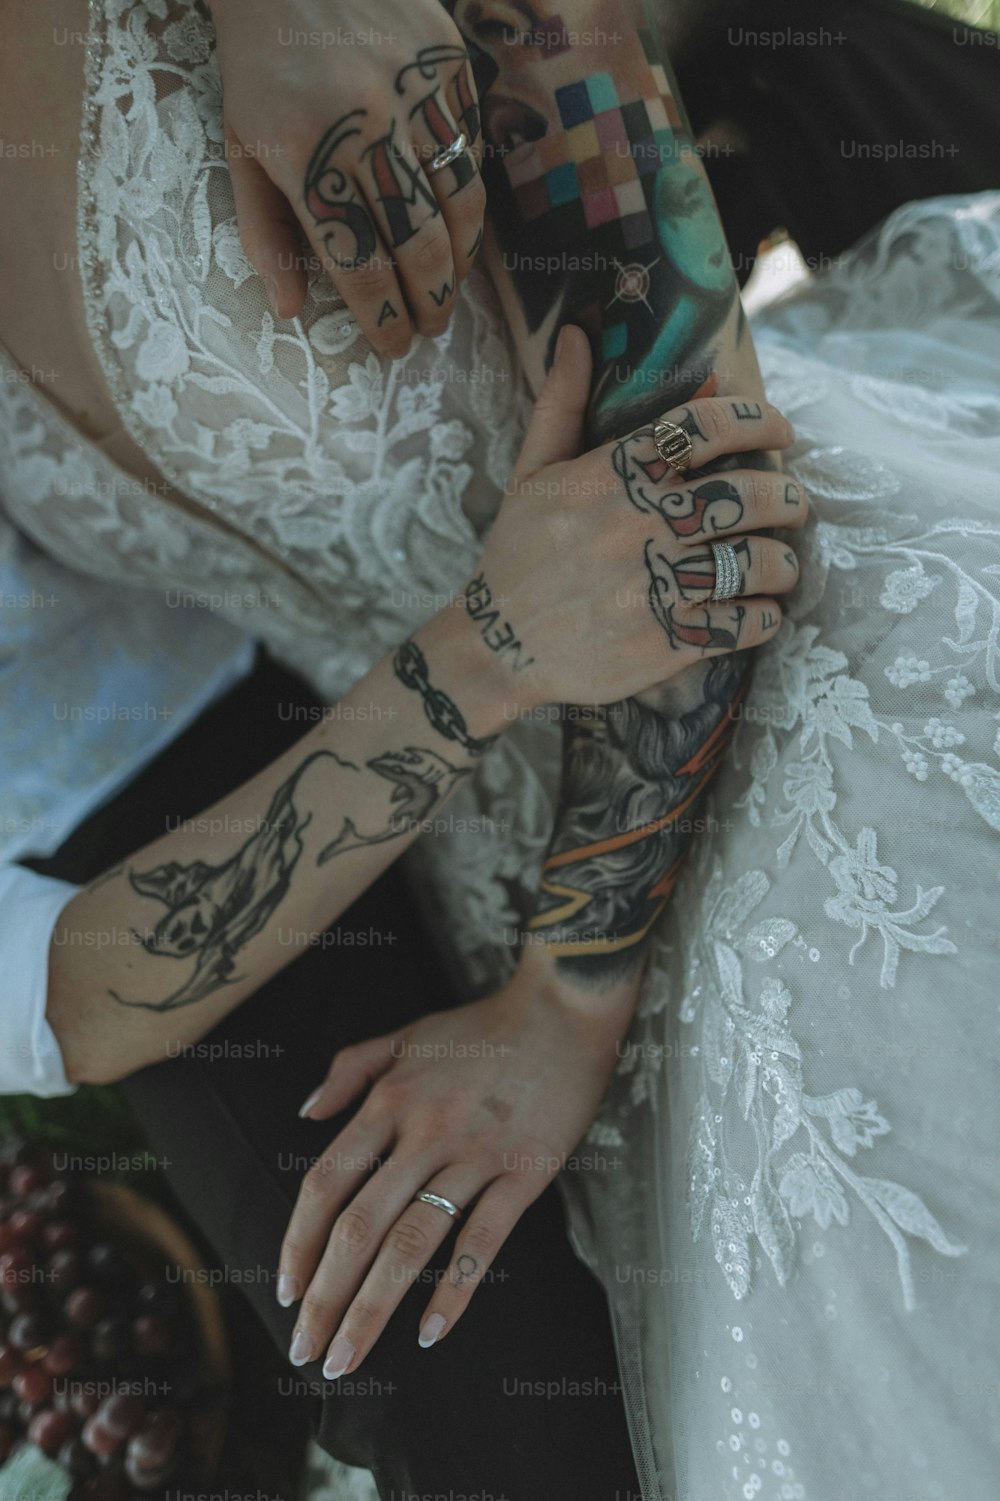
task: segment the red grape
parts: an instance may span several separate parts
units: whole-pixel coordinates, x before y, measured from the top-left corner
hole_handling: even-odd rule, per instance
[[[75,1245],[79,1237],[79,1227],[70,1220],[55,1220],[44,1226],[42,1232],[42,1242],[47,1251],[57,1251]]]
[[[9,1191],[15,1198],[25,1198],[47,1185],[49,1176],[47,1169],[40,1162],[17,1166],[11,1171],[9,1181]]]
[[[51,1397],[53,1387],[52,1376],[38,1365],[32,1365],[17,1373],[13,1381],[13,1388],[20,1400],[34,1403],[43,1402]]]
[[[15,1375],[23,1368],[23,1361],[19,1353],[9,1345],[1,1345],[0,1350],[0,1388],[10,1388]]]
[[[31,1257],[22,1249],[16,1248],[6,1251],[0,1258],[0,1285],[6,1288],[13,1287],[30,1280],[33,1264]]]
[[[37,1211],[25,1209],[18,1209],[13,1212],[7,1222],[8,1232],[15,1243],[22,1244],[32,1243],[37,1240],[43,1227],[43,1218]]]
[[[145,1408],[141,1399],[136,1395],[123,1392],[118,1392],[105,1399],[98,1412],[97,1418],[109,1432],[123,1439],[134,1433],[141,1425],[145,1416]]]
[[[83,1355],[81,1342],[75,1335],[57,1335],[51,1342],[47,1353],[42,1362],[46,1371],[55,1376],[68,1376],[80,1365]]]
[[[49,1283],[55,1291],[69,1293],[80,1278],[80,1262],[78,1253],[72,1248],[63,1248],[55,1251],[49,1259],[46,1271]]]
[[[100,1397],[91,1390],[81,1386],[73,1390],[70,1402],[73,1411],[80,1419],[87,1419],[96,1412],[100,1405]]]
[[[66,1315],[70,1322],[81,1328],[92,1328],[103,1316],[105,1308],[105,1301],[102,1295],[97,1289],[89,1287],[79,1287],[69,1294],[65,1306]]]
[[[48,1332],[48,1324],[39,1314],[23,1312],[12,1321],[8,1334],[9,1343],[20,1351],[31,1351],[44,1345]]]
[[[163,1355],[169,1351],[172,1341],[171,1331],[165,1320],[156,1315],[150,1314],[140,1316],[133,1320],[132,1333],[135,1349],[140,1355]]]
[[[93,1460],[89,1451],[77,1436],[67,1440],[63,1445],[58,1454],[58,1463],[71,1474],[77,1477],[86,1477],[93,1473]]]
[[[93,1453],[99,1455],[107,1455],[112,1454],[121,1446],[122,1438],[109,1432],[100,1421],[96,1413],[89,1417],[84,1425],[81,1436],[84,1444]]]
[[[130,1279],[130,1270],[123,1256],[115,1246],[106,1242],[100,1242],[91,1248],[87,1257],[88,1269],[95,1281],[104,1287],[111,1289],[119,1287]]]
[[[51,1408],[45,1408],[33,1418],[28,1430],[28,1439],[48,1454],[54,1454],[68,1438],[72,1430],[70,1419],[66,1415]]]

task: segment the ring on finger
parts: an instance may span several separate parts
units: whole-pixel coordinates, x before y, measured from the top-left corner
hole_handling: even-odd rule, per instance
[[[453,142],[440,148],[433,156],[426,170],[429,175],[442,170],[452,164],[467,151],[469,142],[463,130]]]
[[[417,1195],[412,1202],[420,1202],[425,1203],[443,1211],[454,1219],[461,1218],[462,1210],[446,1197],[427,1191],[423,1191]]]
[[[711,542],[711,546],[716,568],[716,581],[711,597],[715,602],[723,602],[738,596],[742,592],[743,580],[736,550],[730,542]]]
[[[661,460],[675,470],[683,473],[690,467],[693,456],[693,447],[690,436],[683,428],[665,419],[660,419],[654,424],[653,435],[654,443]]]

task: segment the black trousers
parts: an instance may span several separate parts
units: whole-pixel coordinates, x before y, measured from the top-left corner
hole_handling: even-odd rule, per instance
[[[586,1497],[588,1501],[638,1501],[639,1494],[627,1432],[607,1307],[601,1287],[570,1250],[559,1196],[551,1187],[522,1218],[461,1322],[441,1345],[425,1352],[416,1344],[419,1319],[448,1260],[448,1240],[426,1276],[409,1290],[386,1332],[355,1377],[324,1384],[319,1365],[289,1371],[279,1395],[317,1397],[319,1441],[344,1462],[372,1469],[386,1501],[430,1494],[533,1501]],[[279,1247],[305,1168],[332,1140],[343,1121],[300,1121],[297,1108],[323,1076],[336,1050],[455,1002],[398,874],[390,870],[337,924],[337,946],[309,948],[218,1026],[196,1050],[140,1071],[122,1086],[178,1196],[282,1350],[288,1349],[296,1311],[279,1309],[273,1290]],[[86,821],[51,860],[30,862],[34,870],[83,883],[164,831],[165,820],[191,817],[271,761],[303,732],[284,706],[316,703],[300,684],[263,659],[252,677],[218,703],[112,802]]]

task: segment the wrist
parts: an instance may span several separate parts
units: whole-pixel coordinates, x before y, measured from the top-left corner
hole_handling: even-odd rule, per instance
[[[448,693],[464,717],[470,734],[480,739],[501,735],[517,718],[520,710],[515,691],[514,674],[486,648],[468,617],[463,598],[459,597],[441,610],[414,633],[412,638],[427,656],[434,683]]]
[[[542,941],[523,944],[518,970],[536,1004],[544,1006],[562,1018],[566,1025],[584,1029],[597,1045],[614,1046],[628,1031],[635,1012],[645,966],[639,962],[626,975],[611,979],[604,975],[588,978],[586,974],[563,967]]]

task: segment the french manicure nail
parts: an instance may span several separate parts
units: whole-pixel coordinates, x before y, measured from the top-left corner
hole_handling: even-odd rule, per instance
[[[355,1355],[355,1347],[343,1336],[338,1336],[331,1345],[323,1369],[323,1376],[329,1380],[335,1380],[344,1374]]]
[[[322,1093],[321,1087],[314,1090],[308,1097],[300,1109],[299,1114],[300,1118],[306,1117],[319,1101]]]
[[[314,1350],[314,1344],[311,1336],[305,1329],[296,1329],[289,1352],[289,1361],[296,1366],[301,1366],[307,1363],[313,1358]]]
[[[297,1301],[301,1295],[298,1280],[289,1274],[281,1273],[278,1279],[276,1296],[280,1306],[287,1308]]]
[[[419,1346],[426,1349],[434,1345],[441,1336],[446,1324],[446,1319],[439,1313],[434,1313],[428,1317],[421,1328],[418,1340]]]

